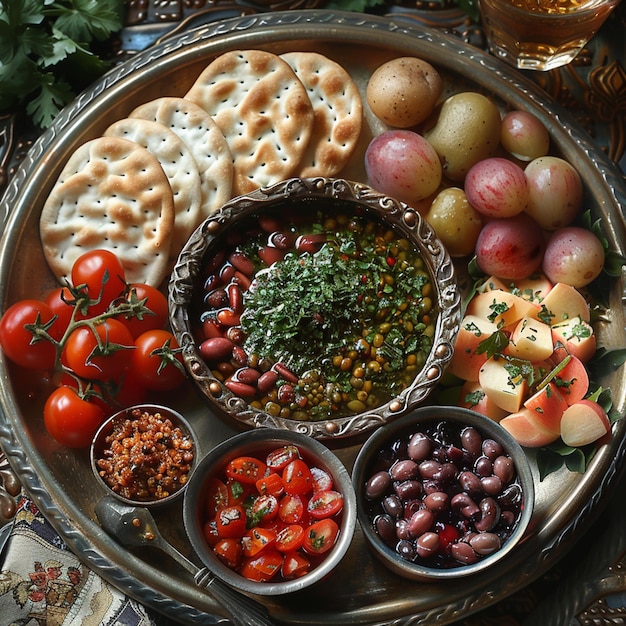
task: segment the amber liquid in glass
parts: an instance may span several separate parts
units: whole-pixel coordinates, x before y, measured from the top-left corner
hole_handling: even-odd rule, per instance
[[[484,27],[492,52],[521,68],[545,70],[560,66],[572,60],[597,31],[620,0],[479,0]]]

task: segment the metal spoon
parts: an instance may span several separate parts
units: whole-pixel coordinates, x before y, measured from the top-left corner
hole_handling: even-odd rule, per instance
[[[194,581],[200,587],[207,590],[220,605],[229,613],[232,624],[236,626],[270,626],[271,622],[266,608],[259,603],[237,592],[217,578],[207,567],[199,568],[171,545],[161,534],[152,515],[147,508],[130,506],[122,503],[110,496],[104,496],[95,506],[96,515],[101,525],[106,532],[126,547],[139,547],[152,546],[166,553],[184,568],[194,575]]]

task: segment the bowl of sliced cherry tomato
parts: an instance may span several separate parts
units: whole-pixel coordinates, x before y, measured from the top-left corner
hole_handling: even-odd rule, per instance
[[[204,564],[226,583],[242,591],[263,595],[281,595],[305,588],[327,576],[340,562],[351,543],[356,523],[356,499],[349,473],[335,454],[322,443],[306,435],[269,429],[260,429],[238,434],[220,444],[201,460],[192,474],[185,492],[183,510],[185,528],[193,548]]]

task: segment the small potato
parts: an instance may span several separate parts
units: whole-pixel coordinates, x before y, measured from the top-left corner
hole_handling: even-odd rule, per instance
[[[439,238],[447,249],[450,255],[456,257],[469,255],[474,251],[477,240],[483,225],[481,214],[472,207],[462,189],[451,187],[441,191],[435,198],[428,212],[425,217]]]
[[[400,57],[387,62],[375,70],[368,83],[366,94],[367,101],[372,111],[380,120],[393,127],[406,128],[417,125],[429,116],[443,91],[443,82],[437,70],[427,62],[415,57]]]

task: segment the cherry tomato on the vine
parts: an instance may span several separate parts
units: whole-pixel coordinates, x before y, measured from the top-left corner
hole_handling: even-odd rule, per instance
[[[179,346],[173,334],[167,330],[155,329],[144,332],[134,340],[135,348],[132,355],[132,365],[139,380],[147,389],[158,391],[167,391],[175,388],[182,384],[186,377],[181,357],[177,350]]]
[[[69,336],[63,350],[63,362],[77,375],[84,378],[98,380],[115,380],[121,377],[130,358],[130,354],[134,346],[133,338],[124,324],[114,319],[107,319],[94,325],[97,337],[89,326],[78,326]]]
[[[45,329],[54,340],[60,339],[63,330],[53,320],[54,314],[48,305],[44,302],[33,299],[25,299],[17,302],[8,308],[0,320],[0,344],[7,357],[15,363],[29,369],[37,369],[44,370],[53,368],[55,364],[56,352],[54,344],[45,338],[38,338],[34,332],[35,325]]]
[[[89,298],[97,302],[89,308],[91,316],[104,312],[112,301],[120,297],[126,291],[126,282],[125,271],[120,260],[113,252],[103,249],[89,250],[77,258],[72,267],[71,280],[74,287],[85,285]]]
[[[65,332],[70,322],[75,308],[71,303],[73,299],[67,287],[58,287],[48,293],[45,299],[46,304],[50,307],[52,311],[58,318],[55,325],[57,325],[60,331]],[[81,316],[77,313],[76,317],[77,319]]]
[[[136,338],[146,331],[160,329],[164,327],[168,318],[168,305],[166,296],[159,290],[151,285],[140,283],[131,283],[125,299],[129,301],[139,301],[146,300],[144,304],[150,311],[141,317],[133,316],[128,317],[121,315],[119,318],[129,329],[133,338]]]
[[[54,390],[48,398],[44,406],[44,421],[46,428],[51,436],[62,445],[74,448],[85,447],[89,445],[97,429],[104,420],[104,412],[98,404],[80,398],[72,387],[62,386]]]

